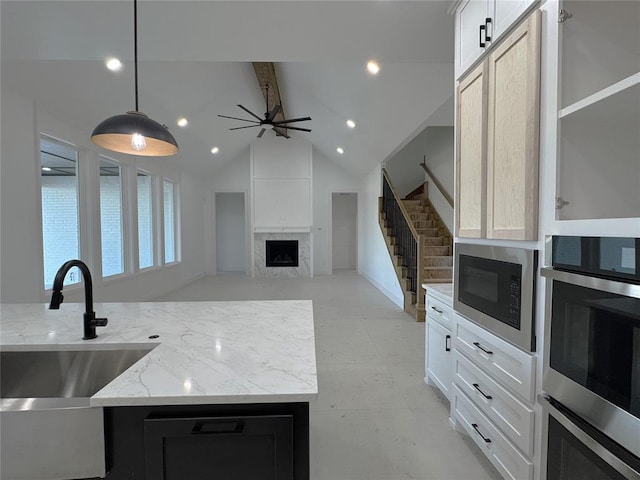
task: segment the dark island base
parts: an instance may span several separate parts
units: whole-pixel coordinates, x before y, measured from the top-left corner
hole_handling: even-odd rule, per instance
[[[268,404],[110,407],[104,409],[106,438],[108,480],[200,480],[216,478],[239,480],[309,480],[309,403]]]

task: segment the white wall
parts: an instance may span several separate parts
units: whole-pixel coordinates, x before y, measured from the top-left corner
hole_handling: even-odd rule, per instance
[[[207,194],[207,205],[205,219],[205,250],[206,274],[215,275],[218,269],[216,262],[216,247],[215,214],[216,210],[215,193],[224,193],[241,192],[245,194],[245,215],[246,219],[245,234],[245,265],[251,265],[250,252],[250,237],[251,231],[249,206],[251,205],[250,194],[251,179],[250,174],[250,156],[249,146],[237,157],[228,162],[211,177]]]
[[[425,172],[419,165],[426,158],[426,164],[452,198],[454,194],[454,136],[453,127],[438,127],[430,126],[425,129],[392,157],[385,162],[385,167],[398,194],[403,197],[412,191],[427,179]],[[453,209],[439,193],[437,187],[430,182],[429,189],[429,196],[434,206],[451,232],[453,232]]]
[[[331,211],[331,192],[360,192],[360,182],[351,176],[345,169],[322,154],[314,148],[313,153],[313,239],[314,275],[327,275],[332,273],[331,262],[331,240],[330,236],[332,216]],[[348,157],[344,157],[344,161],[348,162]],[[358,199],[359,207],[363,203]]]
[[[381,195],[381,166],[378,166],[368,174],[362,182],[359,218],[359,272],[397,305],[403,309],[403,294],[391,261],[378,221],[378,199]]]
[[[273,231],[279,228],[310,228],[312,223],[312,153],[311,144],[305,140],[267,135],[251,143],[252,171],[252,211],[253,227]]]
[[[40,204],[39,132],[75,144],[83,157],[97,162],[97,154],[84,131],[56,117],[34,102],[2,88],[2,116],[5,120],[2,126],[0,251],[1,265],[0,276],[1,280],[0,301],[5,302],[37,302],[46,301],[43,283],[42,244],[42,230]],[[87,244],[82,256],[94,274],[94,297],[97,302],[149,300],[204,274],[203,260],[204,234],[202,223],[204,211],[204,189],[198,180],[188,175],[181,175],[177,166],[172,165],[171,160],[161,161],[145,158],[126,158],[121,155],[120,160],[180,183],[181,233],[179,240],[182,246],[182,262],[168,267],[151,269],[142,273],[131,274],[103,281],[95,272],[100,270],[97,253]],[[83,301],[83,290],[78,287],[66,287],[65,294],[66,301]],[[81,226],[85,233],[97,228],[97,215],[88,215],[91,223]],[[84,191],[85,198],[92,198],[96,181]],[[89,213],[99,211],[99,206],[83,205]]]

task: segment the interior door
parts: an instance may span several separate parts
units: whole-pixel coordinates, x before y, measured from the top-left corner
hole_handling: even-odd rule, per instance
[[[353,270],[357,269],[357,195],[354,193],[332,193],[332,270]]]
[[[237,273],[246,273],[246,251],[245,234],[246,230],[245,201],[244,192],[223,193],[219,192],[215,194],[216,271],[220,273],[232,272]]]

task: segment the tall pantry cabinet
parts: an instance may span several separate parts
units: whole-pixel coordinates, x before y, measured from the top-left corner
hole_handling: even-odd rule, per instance
[[[456,236],[498,239],[537,240],[538,210],[539,103],[540,77],[540,12],[536,9],[517,27],[502,39],[479,65],[461,79],[457,89],[456,168]]]

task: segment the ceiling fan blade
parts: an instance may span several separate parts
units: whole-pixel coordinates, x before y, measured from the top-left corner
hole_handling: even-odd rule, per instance
[[[278,113],[280,112],[281,108],[281,106],[279,105],[275,105],[271,112],[269,114],[269,119],[273,120]]]
[[[291,119],[287,119],[279,121],[273,122],[273,123],[278,125],[280,124],[297,122],[304,121],[309,121],[312,119],[309,117],[303,117],[301,118]]]
[[[295,130],[307,132],[311,132],[313,130],[309,129],[308,129],[296,127],[285,125],[278,125],[279,128],[281,128]]]
[[[218,117],[226,118],[230,119],[239,120],[247,122],[260,123],[260,122],[254,120],[235,117],[223,115],[220,115],[219,113]]]
[[[262,128],[257,136],[257,138],[261,138],[265,132],[266,130],[263,128]]]
[[[252,128],[260,126],[259,124],[257,125],[253,125],[238,127],[228,129],[230,130],[234,130],[241,129]]]
[[[239,104],[237,106],[239,107],[254,117],[261,121],[263,120],[263,119],[252,112],[243,106]]]

